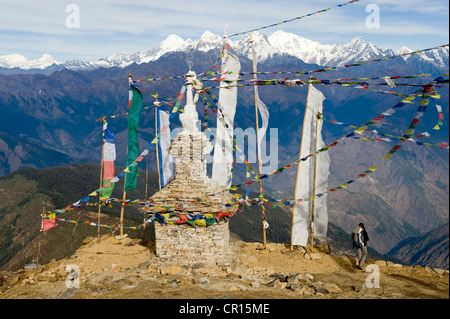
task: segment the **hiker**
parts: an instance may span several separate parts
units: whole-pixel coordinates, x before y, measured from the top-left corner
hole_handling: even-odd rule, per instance
[[[358,265],[360,269],[364,269],[361,267],[363,267],[366,261],[367,257],[367,241],[369,241],[369,238],[367,232],[363,223],[360,223],[357,227],[356,225],[352,233],[352,235],[353,247],[357,249],[358,259]]]

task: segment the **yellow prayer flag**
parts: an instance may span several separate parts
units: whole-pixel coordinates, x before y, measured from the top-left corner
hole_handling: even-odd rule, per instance
[[[404,103],[412,103],[412,100],[414,100],[415,96],[409,96],[407,97],[403,100],[401,101]]]
[[[199,226],[203,226],[205,227],[207,226],[206,221],[205,219],[197,219],[199,220],[195,220],[195,224]]]
[[[356,130],[355,129],[355,133],[362,134],[366,128],[364,125],[363,127],[361,127]]]
[[[427,99],[422,99],[420,103],[420,106],[425,106],[429,104],[429,100]]]

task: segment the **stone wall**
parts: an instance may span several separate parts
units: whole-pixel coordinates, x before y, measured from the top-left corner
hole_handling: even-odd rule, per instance
[[[210,267],[216,265],[221,266],[225,266],[231,262],[231,252],[229,246],[229,242],[230,234],[228,221],[223,221],[207,227],[194,227],[187,225],[175,225],[155,223],[156,251],[156,255],[160,263],[184,266]]]

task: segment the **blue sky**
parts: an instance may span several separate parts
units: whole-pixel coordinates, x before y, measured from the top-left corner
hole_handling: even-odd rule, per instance
[[[229,34],[240,32],[289,19],[327,8],[333,8],[329,11],[262,31],[268,35],[278,30],[294,33],[323,44],[343,44],[358,36],[384,49],[390,48],[396,50],[404,46],[414,50],[427,48],[449,43],[449,2],[445,0],[364,0],[342,7],[336,6],[349,0],[259,0],[194,1],[178,0],[138,0],[98,0],[94,1],[80,0],[51,0],[29,1],[18,0],[12,1],[0,0],[0,56],[16,53],[23,55],[30,59],[36,59],[46,52],[61,62],[74,59],[85,60],[96,60],[119,52],[132,53],[149,50],[171,34],[176,34],[186,39],[196,40],[207,30],[220,35],[224,34],[225,24]],[[65,21],[74,11],[66,12],[66,7],[74,3],[79,9],[79,28],[69,28]],[[368,27],[366,20],[374,11],[366,11],[369,5],[375,5],[379,10],[379,27]]]

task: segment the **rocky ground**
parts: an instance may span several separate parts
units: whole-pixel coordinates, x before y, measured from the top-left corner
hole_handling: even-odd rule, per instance
[[[232,239],[231,244],[234,258],[230,263],[210,268],[188,268],[158,264],[152,242],[141,242],[126,237],[118,239],[110,235],[104,235],[98,243],[97,238],[88,238],[72,257],[48,263],[35,269],[26,269],[14,272],[0,272],[0,299],[141,299],[242,299],[449,299],[449,270],[425,268],[418,266],[413,267],[382,261],[369,260],[365,269],[361,270],[355,264],[357,259],[352,256],[341,256],[330,253],[328,245],[322,245],[315,248],[313,253],[302,247],[291,250],[284,244],[267,244],[267,249],[262,249],[261,243],[248,243]]]

